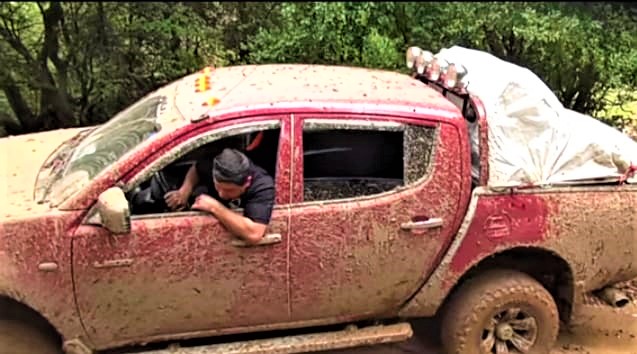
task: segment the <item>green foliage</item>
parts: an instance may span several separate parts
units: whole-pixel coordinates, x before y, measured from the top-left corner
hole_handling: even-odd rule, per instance
[[[28,132],[59,127],[101,123],[150,91],[208,64],[223,65],[271,63],[306,63],[348,65],[404,71],[404,50],[414,44],[435,52],[445,47],[457,45],[484,50],[504,59],[530,68],[548,84],[567,107],[596,116],[619,127],[634,122],[635,111],[618,109],[636,100],[634,87],[637,83],[637,16],[626,4],[580,3],[493,3],[341,2],[260,3],[242,2],[164,3],[157,2],[127,3],[94,2],[38,3],[5,2],[0,4],[0,59],[5,64],[0,70],[0,124],[13,132]]]
[[[402,60],[404,56],[398,49],[400,45],[398,41],[384,35],[379,34],[377,29],[373,28],[369,34],[365,38],[363,44],[363,51],[361,57],[361,64],[365,67],[387,69],[401,69]]]
[[[401,40],[387,34],[385,30],[394,25],[394,18],[385,14],[392,10],[393,4],[355,2],[317,3],[285,3],[280,10],[281,17],[280,26],[269,28],[262,28],[254,37],[249,46],[253,63],[301,63],[367,66],[390,69],[396,69],[403,55]]]

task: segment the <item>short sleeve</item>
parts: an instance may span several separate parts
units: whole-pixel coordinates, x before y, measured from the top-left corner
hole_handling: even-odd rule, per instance
[[[275,193],[273,184],[258,190],[245,201],[244,212],[244,216],[257,223],[263,224],[267,225],[270,221],[274,203]]]

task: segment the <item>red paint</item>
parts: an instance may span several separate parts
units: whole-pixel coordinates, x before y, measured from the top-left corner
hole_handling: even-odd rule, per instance
[[[466,233],[459,234],[442,262],[423,287],[401,310],[401,316],[434,316],[452,289],[466,272],[475,268],[482,261],[507,250],[528,247],[549,252],[567,263],[577,290],[585,294],[605,286],[632,279],[637,276],[637,265],[634,261],[637,249],[626,246],[637,244],[636,220],[634,211],[637,204],[637,188],[625,186],[578,186],[578,187],[526,190],[522,193],[496,195],[476,194],[477,201]],[[577,296],[573,305],[573,317],[578,312]],[[533,260],[523,259],[533,265]]]
[[[97,349],[194,334],[253,330],[257,326],[293,327],[290,321],[321,323],[395,315],[403,304],[425,288],[421,303],[436,309],[456,281],[477,262],[502,250],[520,246],[545,246],[557,239],[570,247],[579,235],[570,234],[563,242],[559,237],[569,232],[569,221],[578,219],[578,206],[591,195],[615,208],[598,218],[617,240],[635,225],[628,206],[635,205],[634,194],[580,192],[551,198],[528,193],[480,196],[466,235],[456,249],[451,247],[468,207],[471,191],[469,142],[466,126],[455,106],[421,82],[399,74],[357,69],[301,65],[273,65],[215,69],[212,88],[206,93],[220,98],[205,120],[191,124],[188,117],[166,123],[161,133],[91,181],[90,185],[60,207],[74,212],[52,210],[26,217],[3,221],[0,236],[0,284],[11,284],[11,288],[1,290],[41,312],[68,340],[79,336]],[[99,226],[79,225],[101,192],[119,183],[126,183],[149,165],[185,141],[224,127],[275,119],[281,122],[276,184],[276,209],[267,232],[281,234],[282,242],[262,247],[238,248],[232,245],[233,237],[211,216],[191,212],[155,218],[133,217],[131,234],[115,237]],[[437,140],[431,162],[430,176],[399,191],[353,200],[303,204],[303,123],[305,119],[358,120],[373,122],[394,122],[435,127]],[[486,184],[488,176],[488,134],[484,106],[474,97],[480,126],[481,184]],[[415,232],[401,229],[401,224],[423,216],[443,218],[442,228]],[[59,271],[48,273],[36,270],[40,262],[57,262]],[[611,269],[616,279],[635,270],[622,263]],[[610,255],[621,254],[621,250],[599,251],[595,256],[611,265]],[[191,75],[186,79],[188,92],[178,93],[177,99],[193,94]],[[595,272],[588,284],[603,283],[603,272]],[[581,270],[586,262],[574,256],[572,262]],[[190,103],[200,108],[204,96],[198,96]],[[123,262],[124,267],[107,267],[112,261]],[[618,221],[624,226],[611,228],[611,221]],[[449,251],[450,262],[440,262]],[[582,254],[598,245],[590,243]],[[569,220],[559,219],[568,210]],[[435,271],[443,276],[429,277]]]
[[[450,270],[455,273],[462,274],[485,256],[493,254],[499,249],[504,249],[524,245],[531,245],[541,243],[547,235],[547,222],[551,211],[545,199],[539,196],[528,194],[516,195],[503,195],[482,197],[478,202],[475,214],[466,236],[451,261]],[[512,232],[505,237],[486,237],[485,231],[488,227],[487,222],[494,216],[503,216],[499,222],[510,222],[509,228]]]
[[[52,213],[47,215],[37,214],[29,218],[7,222],[0,225],[0,286],[0,295],[8,296],[37,311],[67,338],[85,337],[79,315],[76,311],[73,293],[73,283],[71,269],[71,238],[66,236],[71,228],[76,224],[79,213]],[[53,262],[57,264],[57,270],[49,272],[39,270],[38,265],[44,262]]]
[[[486,110],[481,100],[477,97],[471,95],[471,100],[476,110],[479,132],[479,139],[480,143],[479,147],[480,159],[480,176],[478,184],[485,187],[488,183],[489,175],[489,157],[488,134],[488,126]]]
[[[365,316],[396,313],[401,305],[416,291],[436,266],[452,239],[461,221],[468,197],[470,186],[467,145],[463,144],[457,129],[451,125],[441,124],[439,128],[440,138],[432,156],[433,169],[429,178],[403,191],[365,200],[345,201],[293,207],[291,217],[290,274],[290,296],[292,319],[297,320],[337,317],[351,319],[364,318]],[[301,202],[303,197],[302,140],[303,119],[334,119],[333,114],[298,116],[294,122],[296,156],[294,161],[299,161],[294,169],[294,202]],[[401,224],[423,214],[442,218],[444,222],[442,229],[432,229],[418,234],[401,229]],[[415,124],[432,125],[426,121],[411,121]],[[405,121],[393,117],[385,121]],[[364,118],[350,116],[346,118]]]
[[[74,266],[77,302],[88,335],[98,348],[106,348],[117,343],[143,342],[151,336],[237,327],[258,324],[269,324],[288,321],[287,235],[289,214],[287,210],[274,210],[269,232],[282,234],[283,243],[253,248],[239,248],[232,245],[233,237],[211,215],[177,214],[171,217],[157,218],[140,217],[131,221],[132,230],[130,234],[114,237],[101,227],[81,226],[74,236]],[[115,260],[130,260],[130,266],[107,268],[94,266]]]
[[[637,172],[637,165],[636,165],[633,163],[631,163],[631,164],[627,170],[621,178],[620,177],[619,183],[622,184],[627,180],[630,178],[635,176],[635,172]]]
[[[217,123],[216,128],[241,118],[256,120],[266,116],[289,114],[337,112],[347,114],[396,115],[418,120],[425,119],[459,125],[463,124],[456,107],[437,92],[421,82],[396,73],[356,68],[304,65],[267,65],[259,66],[250,65],[214,69],[214,87],[200,99],[206,100],[217,91],[224,91],[221,101],[208,112],[206,120],[193,124],[189,123],[193,117],[185,117],[162,128],[153,142],[146,144],[141,153],[130,155],[95,178],[95,184],[60,205],[61,210],[82,210],[93,204],[99,194],[133,167],[141,164],[150,153],[159,148],[196,134],[192,131],[208,123]],[[170,85],[177,87],[196,78],[200,74],[194,73]],[[185,100],[180,95],[192,95],[192,86],[186,83],[184,92],[178,93],[174,99]],[[199,107],[202,102],[196,97],[187,102]],[[179,106],[181,112],[191,112]],[[312,81],[303,79],[310,76]]]
[[[251,151],[258,147],[262,141],[264,136],[263,132],[259,132],[255,138],[246,149],[246,151]]]
[[[276,199],[275,203],[278,205],[285,205],[291,203],[292,198],[291,193],[292,175],[293,155],[293,141],[291,140],[292,132],[291,118],[287,117],[282,119],[281,130],[279,140],[279,158],[277,163],[276,190]]]
[[[282,121],[281,132],[280,150],[284,153],[289,150],[289,139],[284,139],[290,134],[283,134],[286,128],[285,121],[281,115],[264,116],[214,122],[201,122],[187,125],[157,139],[141,145],[140,149],[124,158],[96,177],[91,185],[86,188],[63,204],[60,209],[80,210],[88,208],[93,205],[101,193],[116,183],[125,183],[141,171],[153,161],[167,153],[173,148],[189,139],[199,135],[208,133],[212,130],[244,123],[256,123],[263,120],[274,120],[278,119]],[[282,166],[283,161],[279,160],[277,169],[285,174],[286,168]],[[282,183],[286,183],[283,179]]]
[[[293,131],[292,129],[293,134],[292,161],[291,170],[292,174],[291,197],[291,203],[298,203],[303,201],[303,195],[304,191],[303,186],[303,144],[302,140],[303,132],[303,127],[302,120],[295,116],[291,120]]]
[[[334,118],[341,119],[355,115],[376,119],[392,116],[405,122],[420,122],[424,121],[444,123],[452,125],[465,130],[464,123],[458,116],[457,109],[453,106],[454,111],[435,111],[395,105],[346,104],[318,105],[314,102],[300,104],[296,103],[256,108],[237,108],[236,111],[212,117],[206,120],[177,127],[172,131],[159,133],[157,139],[142,145],[140,150],[130,155],[95,177],[94,182],[87,188],[68,200],[59,207],[63,210],[80,210],[88,208],[96,201],[99,194],[119,180],[129,178],[143,168],[150,160],[155,159],[152,155],[164,152],[188,139],[211,129],[216,129],[236,124],[255,122],[262,120],[274,119],[286,112],[292,111],[296,114],[317,114],[334,113]],[[468,141],[461,142],[468,149]]]

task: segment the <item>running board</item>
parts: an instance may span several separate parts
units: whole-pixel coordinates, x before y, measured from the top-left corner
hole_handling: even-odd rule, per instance
[[[410,323],[397,323],[399,324],[371,326],[358,329],[347,329],[339,331],[290,336],[256,340],[191,347],[181,348],[174,348],[144,352],[144,354],[281,354],[304,353],[320,351],[342,349],[360,346],[374,345],[404,341],[410,338],[413,334]]]

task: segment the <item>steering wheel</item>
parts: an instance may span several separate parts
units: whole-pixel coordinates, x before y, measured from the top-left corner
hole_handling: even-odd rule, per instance
[[[176,188],[171,188],[171,185],[163,170],[160,170],[152,175],[149,187],[136,192],[131,196],[130,201],[131,210],[136,214],[159,213],[170,211],[164,200],[164,194]]]
[[[164,200],[164,195],[168,192],[172,190],[167,180],[163,170],[159,170],[153,174],[150,181],[151,195],[153,202],[162,201]]]

